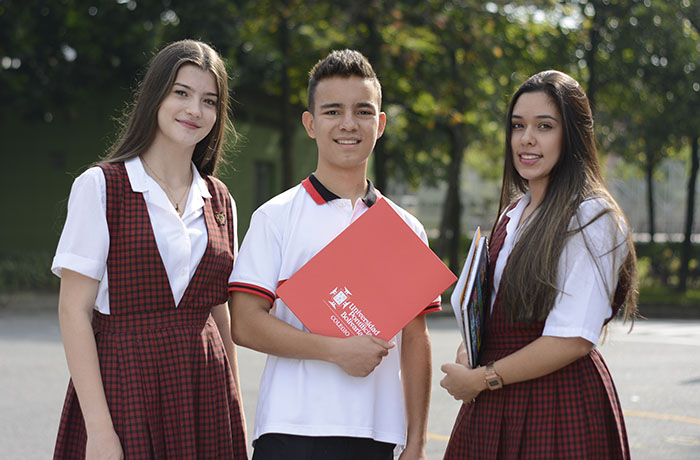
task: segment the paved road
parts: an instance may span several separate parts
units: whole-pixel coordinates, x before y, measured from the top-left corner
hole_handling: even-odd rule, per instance
[[[615,379],[625,413],[633,459],[640,460],[671,458],[681,460],[700,460],[700,320],[673,321],[647,320],[637,322],[633,332],[627,336],[625,327],[612,326],[606,344],[600,347]],[[49,459],[51,455],[68,375],[55,313],[44,309],[21,311],[0,309],[0,457],[9,460]],[[429,322],[433,343],[434,369],[432,404],[429,425],[428,458],[434,460],[441,459],[459,405],[439,385],[441,363],[452,360],[459,336],[449,316],[434,316]],[[258,383],[264,362],[264,355],[241,348],[239,352],[245,406],[249,425],[253,424]]]

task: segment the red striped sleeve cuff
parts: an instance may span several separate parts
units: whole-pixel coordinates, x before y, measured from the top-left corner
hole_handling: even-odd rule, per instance
[[[233,292],[237,291],[240,292],[244,292],[256,295],[264,298],[274,304],[276,297],[274,293],[268,290],[258,286],[250,284],[242,283],[237,283],[229,283],[228,287],[228,291],[229,295]]]
[[[437,312],[442,310],[441,306],[441,302],[435,301],[426,307],[419,315],[424,315],[430,313]]]

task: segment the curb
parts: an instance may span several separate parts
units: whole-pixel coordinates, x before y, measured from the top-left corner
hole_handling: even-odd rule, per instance
[[[642,304],[638,306],[639,315],[638,319],[700,319],[700,305],[669,305]],[[442,303],[442,311],[430,314],[432,315],[447,316],[454,316],[452,306],[448,303]]]
[[[0,311],[56,311],[58,307],[58,292],[41,292],[37,293],[29,292],[16,292],[18,293],[0,294]],[[659,305],[643,304],[639,306],[640,318],[659,319],[700,319],[700,305]],[[445,316],[453,316],[453,311],[450,303],[442,303],[442,311],[433,313],[430,315]]]
[[[58,292],[43,292],[39,293],[25,292],[16,292],[18,293],[0,294],[0,311],[57,311],[58,307]]]
[[[659,305],[643,304],[638,307],[641,318],[658,319],[700,319],[700,305]]]

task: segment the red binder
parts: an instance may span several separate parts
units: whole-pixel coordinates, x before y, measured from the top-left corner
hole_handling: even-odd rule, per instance
[[[414,232],[385,199],[380,199],[368,210],[318,253],[277,289],[277,294],[312,333],[336,337],[347,337],[355,335],[370,335],[389,340],[409,322],[434,301],[436,297],[456,281],[456,277]]]

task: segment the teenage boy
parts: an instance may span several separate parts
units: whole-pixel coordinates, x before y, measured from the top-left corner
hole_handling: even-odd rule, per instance
[[[254,435],[254,459],[392,459],[395,446],[404,447],[401,459],[424,459],[431,380],[431,346],[424,315],[417,316],[389,342],[370,336],[334,338],[309,333],[297,318],[275,294],[276,289],[379,199],[383,199],[366,176],[368,159],[385,126],[386,116],[381,110],[381,87],[374,70],[363,55],[353,50],[334,51],[311,69],[308,90],[308,110],[302,114],[302,122],[309,136],[317,141],[318,155],[317,170],[297,186],[273,198],[254,213],[235,265],[232,285],[232,332],[236,343],[269,354],[259,390]],[[413,216],[389,201],[394,208],[423,240],[428,241],[423,227]],[[440,310],[439,298],[423,312]]]

